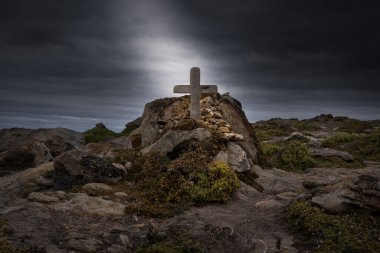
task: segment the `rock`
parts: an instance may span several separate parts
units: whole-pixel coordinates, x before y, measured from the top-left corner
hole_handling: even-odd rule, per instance
[[[296,197],[300,195],[298,193],[290,192],[284,192],[277,194],[276,197],[278,200],[285,200],[290,202],[291,201],[296,198]]]
[[[52,244],[48,245],[45,248],[45,252],[48,253],[64,253],[64,251],[59,249],[56,245]]]
[[[257,208],[261,209],[265,209],[278,208],[283,207],[283,203],[282,205],[280,202],[273,199],[268,199],[270,200],[264,200],[256,203],[255,206]]]
[[[257,183],[261,185],[264,189],[264,191],[273,194],[277,194],[285,192],[289,192],[302,193],[306,192],[306,190],[302,184],[301,180],[300,180],[299,176],[293,173],[277,169],[273,169],[269,170],[256,170],[256,173],[260,176],[256,180]]]
[[[186,98],[177,97],[175,98],[168,98],[158,99],[146,104],[144,110],[139,127],[131,132],[129,136],[133,148],[138,147],[145,147],[155,142],[162,135],[158,132],[160,128],[157,122],[162,121],[168,121],[173,118],[174,115],[186,115],[187,110],[183,108],[182,103]]]
[[[123,171],[125,177],[127,174],[127,168],[123,165],[119,163],[112,163],[113,166],[118,169],[122,171]]]
[[[222,119],[223,117],[221,113],[217,112],[215,112],[214,115],[214,117],[218,119]]]
[[[56,187],[65,189],[70,187],[74,185],[83,184],[91,182],[106,182],[113,183],[118,181],[122,179],[124,172],[121,170],[115,167],[109,162],[101,158],[78,150],[73,150],[75,151],[70,151],[57,157],[54,162],[54,169],[53,182]]]
[[[50,179],[43,177],[44,176],[40,176],[36,178],[36,182],[38,185],[45,186],[51,186],[53,185],[53,181]]]
[[[83,150],[85,152],[89,154],[96,155],[102,158],[111,158],[111,159],[115,157],[115,153],[120,150],[126,149],[126,146],[125,146],[121,144],[112,142],[112,140],[107,142],[102,142],[88,143]]]
[[[224,133],[230,133],[231,132],[229,128],[227,127],[221,126],[223,127],[219,127],[218,130],[219,132]]]
[[[141,154],[146,154],[151,152],[158,153],[162,155],[165,155],[170,152],[178,145],[186,141],[192,140],[194,139],[199,141],[203,141],[207,138],[211,137],[211,133],[207,129],[203,128],[198,128],[191,131],[178,131],[170,130],[165,133],[161,138],[151,145],[141,150]]]
[[[246,154],[244,150],[238,145],[233,142],[229,142],[227,146],[228,149],[227,154],[227,160],[229,164],[235,171],[242,172],[249,171],[250,169],[250,164]]]
[[[102,242],[99,240],[92,238],[87,238],[83,235],[78,235],[74,237],[73,236],[69,236],[73,238],[66,239],[65,246],[71,249],[80,251],[81,252],[90,253],[94,253],[98,252],[99,247],[102,246]]]
[[[93,195],[97,195],[103,193],[104,193],[112,191],[112,188],[109,186],[105,184],[101,183],[88,183],[84,185],[83,184],[82,189],[85,190],[88,194]]]
[[[122,244],[126,246],[130,246],[130,240],[128,236],[128,235],[121,234],[120,233],[119,238]]]
[[[26,149],[27,148],[20,148],[18,149],[14,149],[9,151],[5,151],[0,153],[0,176],[6,175],[14,172],[20,170],[33,167],[35,166],[35,161],[34,163],[35,155],[31,151]]]
[[[343,212],[347,210],[347,206],[346,205],[339,195],[339,191],[335,191],[330,193],[319,196],[313,197],[311,200],[312,203],[332,213],[336,213]]]
[[[241,103],[227,94],[221,96],[219,108],[222,113],[224,119],[231,127],[232,132],[243,136],[244,140],[239,144],[245,151],[254,164],[262,164],[262,155],[254,130],[245,115],[244,111],[242,110]]]
[[[318,140],[317,138],[305,135],[302,133],[298,131],[296,131],[292,133],[291,132],[290,136],[284,138],[281,140],[286,141],[296,137],[302,137],[307,139],[308,140],[310,145],[315,145],[320,143],[321,142],[319,138]]]
[[[369,175],[360,175],[351,182],[351,183],[330,193],[319,196],[314,197],[312,200],[313,203],[326,210],[330,212],[337,213],[348,211],[352,209],[353,207],[378,212],[380,211],[380,187],[379,178]]]
[[[319,149],[317,148],[310,148],[309,151],[312,156],[319,157],[338,157],[348,162],[353,161],[354,159],[348,152],[336,150],[328,148]]]
[[[120,216],[125,214],[125,205],[115,202],[97,197],[91,197],[85,194],[75,194],[70,200],[60,203],[50,205],[51,208],[56,211],[60,211],[64,212],[69,211],[81,211],[91,215],[101,215],[99,216],[113,215]]]
[[[109,248],[108,246],[106,252],[109,253],[123,253],[127,252],[125,246],[114,244],[115,245],[111,245]]]
[[[5,160],[0,158],[0,171],[4,169],[24,169],[30,167],[37,166],[43,163],[51,161],[55,157],[63,153],[76,148],[82,148],[84,143],[83,134],[70,130],[62,128],[48,129],[32,129],[13,128],[9,129],[0,129],[0,150],[8,152]],[[12,159],[13,155],[17,155],[18,159],[16,165]]]
[[[249,171],[251,168],[250,163],[244,150],[238,145],[233,142],[229,142],[227,145],[227,149],[226,151],[222,150],[221,149],[213,159],[214,162],[221,161],[219,162],[224,162],[228,163],[231,167],[233,169],[238,172],[242,172]]]
[[[130,138],[129,138],[125,136],[119,136],[121,137],[114,138],[109,141],[110,142],[114,144],[120,145],[121,146],[126,149],[128,149],[132,148],[132,146]]]
[[[123,198],[127,198],[128,196],[128,194],[124,192],[116,192],[113,194],[117,197]]]
[[[59,200],[59,198],[54,196],[48,196],[47,194],[40,192],[33,192],[28,195],[28,199],[32,201],[43,203],[47,203],[58,202]]]
[[[233,141],[243,141],[244,139],[244,137],[242,135],[234,133],[224,133],[224,137],[228,140]]]

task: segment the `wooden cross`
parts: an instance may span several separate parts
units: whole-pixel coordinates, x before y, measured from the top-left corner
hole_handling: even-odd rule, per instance
[[[215,93],[218,91],[218,87],[215,85],[200,85],[200,69],[197,67],[193,67],[190,71],[190,85],[178,85],[174,86],[173,92],[176,93],[190,93],[191,100],[190,113],[190,117],[195,120],[196,120],[200,119],[200,100],[201,94],[208,94]]]

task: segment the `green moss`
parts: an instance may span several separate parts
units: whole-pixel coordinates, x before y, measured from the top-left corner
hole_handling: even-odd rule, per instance
[[[294,202],[288,206],[286,213],[287,222],[290,227],[299,237],[299,246],[303,248],[311,248],[312,252],[377,252],[380,247],[380,219],[369,214],[356,214],[334,215],[325,213],[323,210],[312,206],[308,203],[304,202]]]

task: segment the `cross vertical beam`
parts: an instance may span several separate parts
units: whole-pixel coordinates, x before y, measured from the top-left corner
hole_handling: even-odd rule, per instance
[[[200,118],[200,98],[201,94],[200,79],[200,68],[196,67],[192,67],[190,71],[190,88],[191,100],[190,117],[195,120],[201,119]]]

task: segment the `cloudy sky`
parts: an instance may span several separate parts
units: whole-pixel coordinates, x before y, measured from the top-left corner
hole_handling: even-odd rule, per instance
[[[79,0],[2,0],[0,4],[0,128],[11,127],[65,127],[77,130],[86,130],[101,121],[114,130],[121,130],[127,122],[141,115],[145,104],[153,99],[173,96],[172,87],[176,84],[188,84],[190,66],[198,66],[202,69],[201,82],[205,84],[217,84],[221,93],[228,92],[241,101],[250,121],[279,117],[288,118],[292,117],[305,118],[324,113],[349,116],[364,119],[380,119],[380,18],[378,1],[252,0]]]

